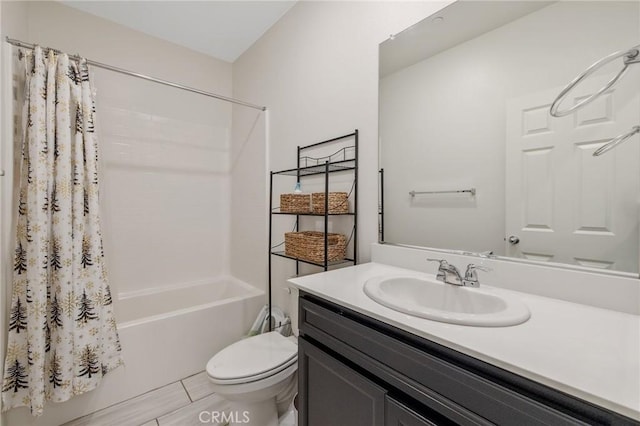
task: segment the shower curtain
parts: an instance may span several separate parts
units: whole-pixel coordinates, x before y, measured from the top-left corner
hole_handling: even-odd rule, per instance
[[[20,172],[12,295],[8,326],[8,340],[2,387],[3,411],[18,406],[28,406],[33,415],[41,415],[46,401],[61,402],[97,387],[104,374],[122,364],[121,351],[114,318],[112,300],[105,269],[98,206],[97,144],[95,130],[95,104],[86,60],[72,61],[68,56],[50,51],[46,55],[39,46],[26,56],[26,75],[24,115],[25,122],[22,140],[22,162]]]

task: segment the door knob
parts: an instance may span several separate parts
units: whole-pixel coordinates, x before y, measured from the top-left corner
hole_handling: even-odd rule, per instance
[[[519,243],[520,241],[519,237],[512,235],[510,236],[509,236],[507,240],[510,244],[514,245]]]

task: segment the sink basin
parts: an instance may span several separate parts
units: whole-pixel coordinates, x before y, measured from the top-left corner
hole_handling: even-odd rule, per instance
[[[365,294],[379,304],[403,313],[432,320],[454,324],[491,327],[508,326],[520,324],[530,319],[530,312],[526,305],[518,299],[497,289],[472,288],[445,284],[434,279],[405,276],[387,276],[372,278],[365,282],[364,289]]]

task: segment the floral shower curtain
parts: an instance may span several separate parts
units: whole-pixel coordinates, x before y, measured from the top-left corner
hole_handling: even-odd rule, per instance
[[[12,298],[8,326],[8,340],[2,388],[3,411],[18,406],[28,406],[33,415],[41,415],[46,401],[61,402],[97,387],[104,374],[122,364],[121,352],[113,311],[112,298],[106,277],[98,207],[97,142],[94,131],[95,104],[86,61],[71,61],[67,55],[49,51],[46,55],[39,46],[26,59],[25,128],[23,134],[19,201],[17,216]]]

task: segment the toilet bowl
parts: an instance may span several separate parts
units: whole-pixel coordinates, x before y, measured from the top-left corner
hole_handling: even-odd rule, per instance
[[[278,426],[277,396],[284,394],[294,395],[297,377],[297,345],[294,338],[285,337],[277,332],[269,332],[241,340],[225,348],[212,357],[207,364],[206,371],[216,393],[230,403],[230,425]]]

